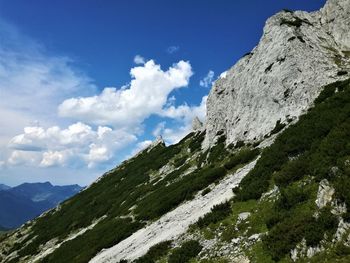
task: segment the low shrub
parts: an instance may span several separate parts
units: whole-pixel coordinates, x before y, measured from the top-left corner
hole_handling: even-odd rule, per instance
[[[282,186],[286,186],[293,182],[298,180],[302,178],[306,173],[307,175],[309,160],[303,156],[303,157],[298,158],[291,161],[282,167],[281,171],[280,171],[274,175],[274,180],[277,186],[281,187]]]
[[[231,214],[231,207],[229,202],[226,202],[218,205],[216,205],[210,210],[212,211],[208,213],[199,219],[196,224],[199,228],[202,228],[207,226],[213,223],[214,224],[222,220]]]
[[[203,196],[204,196],[210,192],[211,192],[211,190],[208,186],[208,188],[204,189],[202,193],[200,194]]]
[[[175,168],[182,166],[185,162],[187,160],[188,156],[185,155],[185,156],[180,157],[174,160],[174,164]]]
[[[280,122],[282,121],[278,120],[276,123],[275,127],[274,128],[270,133],[271,135],[276,134],[283,129],[286,125],[286,124]]]
[[[190,240],[182,244],[180,248],[176,248],[168,258],[168,263],[184,263],[189,262],[190,259],[195,257],[201,252],[202,248],[202,247],[199,242],[194,240]]]
[[[240,151],[232,156],[229,161],[224,164],[224,167],[228,170],[230,170],[234,168],[238,165],[247,163],[251,161],[259,154],[259,150],[257,149],[252,149],[254,150],[248,149],[244,149]]]
[[[145,255],[135,260],[134,263],[153,263],[155,262],[162,257],[166,255],[171,247],[171,241],[166,241],[159,243],[151,247]]]
[[[205,137],[205,132],[202,132],[198,134],[191,138],[191,140],[188,147],[189,147],[191,153],[192,153],[199,150],[200,148],[201,150],[201,146],[203,141]]]

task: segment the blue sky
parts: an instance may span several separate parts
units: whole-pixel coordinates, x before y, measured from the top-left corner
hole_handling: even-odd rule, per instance
[[[67,184],[76,183],[86,185],[107,170],[148,144],[160,133],[169,144],[175,142],[189,131],[191,119],[196,115],[205,120],[205,99],[210,90],[211,82],[231,66],[244,54],[249,51],[258,43],[266,19],[282,9],[314,11],[324,5],[325,0],[268,0],[262,1],[256,0],[234,1],[224,0],[184,1],[138,0],[120,1],[74,0],[68,1],[56,0],[48,1],[0,0],[0,119],[3,124],[0,133],[0,183],[14,185],[24,182],[50,181],[55,184]]]

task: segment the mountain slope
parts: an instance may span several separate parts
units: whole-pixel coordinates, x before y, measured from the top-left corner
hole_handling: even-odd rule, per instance
[[[45,211],[55,206],[60,202],[79,192],[82,188],[76,185],[68,186],[53,186],[49,183],[26,183],[0,192],[0,210],[2,211],[0,215],[0,225],[7,228],[11,229],[15,228],[32,219],[38,216]]]
[[[24,197],[18,196],[8,191],[0,191],[0,207],[1,211],[0,218],[0,225],[7,228],[13,228],[19,226],[23,223],[29,220],[34,218],[39,215],[44,211],[50,208],[50,204],[44,202],[40,202],[36,203]]]
[[[350,234],[349,213],[346,208],[350,205],[348,190],[350,179],[349,175],[350,137],[350,80],[342,82],[337,82],[326,87],[316,101],[316,105],[295,124],[291,126],[281,133],[272,145],[264,150],[256,165],[248,175],[243,178],[239,188],[234,189],[236,196],[225,209],[222,217],[215,210],[198,221],[191,231],[183,235],[182,240],[194,239],[199,241],[204,246],[200,258],[208,258],[216,262],[220,259],[232,262],[244,262],[248,260],[255,262],[348,262],[350,258],[350,249],[348,241]]]
[[[3,190],[7,190],[11,188],[12,187],[2,184],[0,184],[0,191]]]
[[[189,135],[178,144],[167,147],[160,141],[115,169],[107,173],[96,182],[76,196],[61,204],[58,208],[47,213],[18,231],[22,237],[18,239],[16,234],[10,235],[1,245],[17,243],[12,249],[6,249],[2,252],[9,262],[13,261],[24,260],[23,256],[32,255],[33,260],[41,260],[51,262],[86,262],[103,248],[110,247],[126,238],[149,222],[154,221],[186,200],[190,200],[194,198],[197,192],[220,180],[229,172],[254,158],[259,153],[247,147],[241,150],[234,147],[230,150],[224,151],[224,137],[210,152],[202,153],[199,148],[204,137],[204,132],[197,132]],[[221,165],[232,159],[235,163],[225,168]]]
[[[348,190],[350,182],[349,171],[350,112],[349,57],[349,5],[347,0],[329,0],[324,8],[314,13],[282,11],[267,21],[261,41],[251,54],[244,57],[215,83],[208,98],[206,127],[191,133],[177,144],[166,147],[163,141],[158,140],[148,148],[104,175],[77,195],[1,239],[0,256],[3,262],[121,262],[133,260],[137,262],[289,262],[320,262],[335,259],[346,263],[350,256],[349,236],[350,232],[349,216],[346,208],[350,205]]]

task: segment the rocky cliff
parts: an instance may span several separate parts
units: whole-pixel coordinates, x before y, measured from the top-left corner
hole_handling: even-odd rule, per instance
[[[321,10],[314,13],[282,11],[267,21],[262,38],[258,46],[218,79],[211,90],[207,105],[207,121],[204,126],[197,118],[193,122],[193,131],[175,145],[166,146],[161,138],[133,157],[102,176],[92,185],[54,209],[27,223],[17,230],[0,237],[0,262],[73,262],[77,263],[96,262],[200,262],[204,263],[219,262],[350,262],[350,178],[350,133],[349,4],[348,0],[329,0]]]
[[[257,47],[240,59],[237,64],[223,74],[214,84],[207,100],[207,115],[205,147],[208,147],[218,133],[224,132],[227,137],[227,144],[239,141],[260,141],[275,128],[277,123],[282,123],[286,124],[296,119],[312,105],[314,100],[319,95],[322,86],[349,75],[348,71],[350,67],[350,2],[346,0],[329,0],[320,11],[310,13],[299,11],[293,12],[286,10],[280,12],[267,20],[262,37]]]

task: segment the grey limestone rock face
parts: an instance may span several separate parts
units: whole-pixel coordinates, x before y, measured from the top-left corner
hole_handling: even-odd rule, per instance
[[[192,120],[192,130],[195,131],[199,131],[203,129],[203,123],[198,119],[200,118],[196,117]]]
[[[224,131],[227,138],[227,144],[239,141],[258,141],[273,130],[277,122],[286,123],[297,118],[313,105],[313,101],[319,94],[324,85],[349,77],[346,71],[349,67],[350,53],[350,0],[329,0],[321,10],[310,13],[299,11],[294,12],[282,11],[267,20],[262,37],[257,47],[238,61],[239,62],[226,72],[215,82],[210,92],[207,102],[206,136],[203,147],[208,147],[219,131]]]

